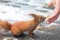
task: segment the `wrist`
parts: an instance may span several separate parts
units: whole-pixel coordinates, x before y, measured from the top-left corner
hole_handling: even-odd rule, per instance
[[[60,8],[55,8],[55,9],[53,13],[57,15],[59,15],[60,13]]]

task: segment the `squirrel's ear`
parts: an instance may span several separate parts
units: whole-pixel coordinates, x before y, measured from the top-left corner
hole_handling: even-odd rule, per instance
[[[31,14],[33,13],[29,14],[30,15],[33,17],[37,17],[39,15],[35,14]]]

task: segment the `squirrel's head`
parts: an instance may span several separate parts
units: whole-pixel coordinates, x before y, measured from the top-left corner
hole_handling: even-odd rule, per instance
[[[42,22],[47,18],[41,15],[33,14],[29,14],[38,22]]]

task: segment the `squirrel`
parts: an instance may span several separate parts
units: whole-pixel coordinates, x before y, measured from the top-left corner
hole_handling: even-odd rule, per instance
[[[45,17],[41,15],[33,14],[28,14],[31,15],[34,19],[26,21],[20,21],[12,24],[11,27],[11,32],[14,36],[18,36],[22,34],[23,32],[28,31],[29,33],[29,37],[32,37],[32,34],[33,32],[39,24],[40,23],[44,21],[46,17]]]
[[[6,31],[10,31],[11,27],[11,24],[7,21],[0,20],[0,29],[5,29]]]

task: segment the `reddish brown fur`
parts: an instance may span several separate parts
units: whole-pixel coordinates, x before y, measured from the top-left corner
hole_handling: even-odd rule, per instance
[[[29,37],[32,37],[32,33],[36,28],[39,23],[44,21],[46,17],[39,15],[33,14],[29,14],[32,16],[33,16],[34,19],[27,21],[23,21],[17,22],[13,24],[12,23],[11,30],[12,34],[16,36],[22,35],[21,34],[22,32],[27,31],[29,32]]]
[[[11,26],[11,24],[7,21],[0,20],[0,29],[4,28],[6,31],[10,30]]]

